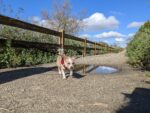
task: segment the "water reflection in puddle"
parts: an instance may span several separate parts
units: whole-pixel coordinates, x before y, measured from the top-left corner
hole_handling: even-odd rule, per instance
[[[114,73],[120,71],[116,68],[104,66],[94,65],[78,65],[75,67],[75,71],[78,72],[83,73],[96,74],[109,74]]]

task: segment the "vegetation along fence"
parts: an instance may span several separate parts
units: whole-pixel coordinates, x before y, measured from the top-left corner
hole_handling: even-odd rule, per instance
[[[66,34],[64,30],[58,31],[53,30],[36,25],[25,22],[15,19],[1,15],[0,16],[0,68],[26,66],[34,65],[46,63],[53,62],[56,60],[56,56],[58,48],[64,48],[65,52],[69,55],[74,56],[74,55],[78,56],[84,55],[82,56],[100,54],[108,52],[117,52],[121,50],[120,48],[111,47],[104,43],[99,43],[91,41],[86,38],[81,38],[67,34]]]

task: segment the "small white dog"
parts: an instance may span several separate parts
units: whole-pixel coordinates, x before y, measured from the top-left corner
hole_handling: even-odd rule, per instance
[[[70,72],[70,76],[72,76],[73,75],[74,63],[75,65],[74,60],[76,59],[65,55],[64,52],[64,50],[63,49],[59,49],[58,51],[59,55],[58,55],[56,63],[57,65],[59,74],[63,76],[63,79],[66,79],[65,70],[69,70]]]

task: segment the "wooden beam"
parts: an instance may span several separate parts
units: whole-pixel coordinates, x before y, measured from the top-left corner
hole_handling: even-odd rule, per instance
[[[59,44],[53,44],[47,43],[33,42],[18,40],[11,40],[11,47],[18,48],[32,49],[32,48],[47,52],[49,52],[57,50],[59,48]],[[69,49],[74,49],[72,50],[77,49],[81,50],[85,49],[84,47],[81,47],[69,45],[64,45],[64,48]],[[0,47],[5,47],[7,40],[8,39],[0,39]],[[90,50],[92,50],[95,48],[87,47],[86,47],[86,49]]]
[[[58,37],[62,36],[62,32],[60,32],[50,29],[46,28],[36,25],[32,24],[16,19],[5,16],[0,14],[0,24],[6,25],[14,27],[21,28],[27,30],[29,30],[37,32],[51,35],[58,36]],[[78,37],[63,33],[63,37],[65,37],[65,38],[74,40],[82,42],[85,40],[83,39]],[[93,44],[95,44],[95,42],[87,40],[86,39],[86,43]],[[97,45],[99,45],[103,47],[105,47],[105,45],[103,44],[98,44],[97,42]],[[63,48],[63,45],[62,46]]]
[[[64,44],[65,38],[64,40],[65,36],[64,38],[65,31],[63,30],[59,31],[61,32],[60,41],[60,46],[63,50],[64,48]]]
[[[8,17],[1,15],[0,16],[0,24],[7,25],[14,27],[22,28],[23,29],[30,30],[38,32],[52,35],[56,36],[60,36],[62,34],[60,32],[56,31],[46,28],[32,24],[19,20]]]

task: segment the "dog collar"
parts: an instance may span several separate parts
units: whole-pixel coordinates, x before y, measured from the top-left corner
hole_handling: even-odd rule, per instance
[[[61,63],[63,66],[64,64],[64,58],[62,56]]]
[[[62,56],[61,63],[66,70],[67,68],[64,64],[64,58]]]

